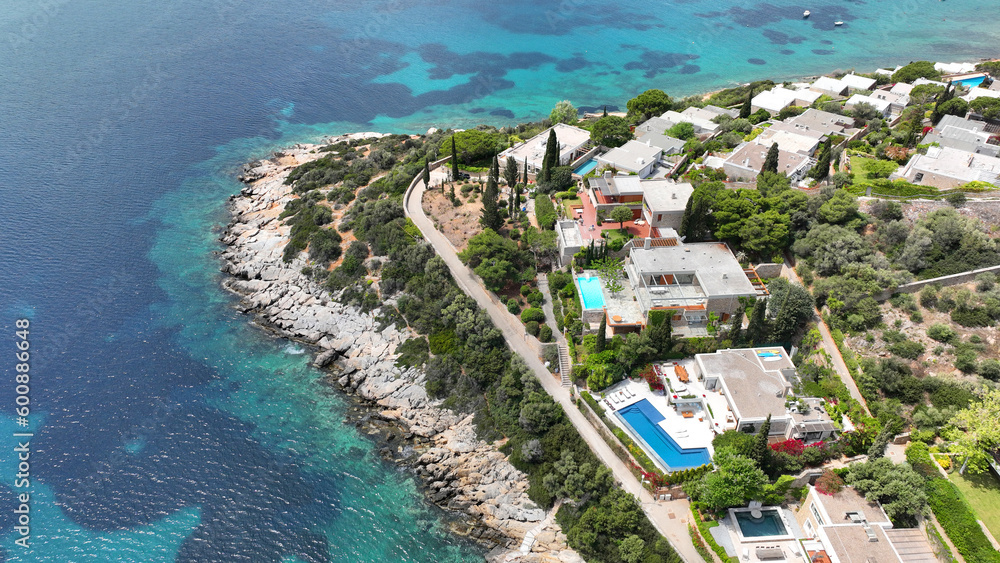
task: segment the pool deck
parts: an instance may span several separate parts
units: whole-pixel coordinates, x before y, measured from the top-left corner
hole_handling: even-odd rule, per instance
[[[713,453],[711,442],[715,435],[708,424],[707,417],[700,421],[697,415],[691,418],[685,418],[673,408],[665,394],[652,392],[645,381],[633,381],[628,379],[606,390],[604,399],[598,402],[609,415],[645,399],[665,418],[657,425],[662,429],[683,449],[707,448],[711,457]],[[630,434],[632,429],[626,428],[616,416],[608,417]]]

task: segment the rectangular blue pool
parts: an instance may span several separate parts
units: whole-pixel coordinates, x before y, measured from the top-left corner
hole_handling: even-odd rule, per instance
[[[705,465],[711,462],[707,448],[683,449],[658,425],[665,418],[648,400],[644,399],[636,403],[617,411],[626,424],[641,438],[652,452],[669,470],[673,471]]]
[[[774,536],[782,536],[789,535],[787,530],[781,518],[776,509],[765,509],[761,511],[761,518],[754,518],[750,511],[739,511],[735,513],[735,518],[744,537],[751,537],[756,538]]]
[[[957,84],[961,84],[967,88],[974,88],[979,86],[985,79],[985,75],[981,76],[958,80],[954,80],[951,82]]]
[[[593,170],[597,165],[597,160],[591,159],[578,166],[573,173],[578,175],[583,176]]]
[[[600,279],[597,277],[585,278],[580,276],[577,281],[584,310],[603,309],[605,304],[603,298]]]

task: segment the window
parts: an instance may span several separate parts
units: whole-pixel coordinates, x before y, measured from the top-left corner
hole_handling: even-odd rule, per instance
[[[819,526],[826,525],[822,517],[819,512],[815,502],[810,504],[810,509],[812,514],[816,520]]]
[[[914,182],[918,182],[922,180],[924,175],[923,173],[917,173],[914,178]]]
[[[658,222],[662,220],[662,214],[657,214],[657,219],[656,219]]]

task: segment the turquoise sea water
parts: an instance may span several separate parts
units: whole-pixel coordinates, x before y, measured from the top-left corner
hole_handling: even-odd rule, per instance
[[[7,340],[18,317],[32,323],[32,548],[16,546],[13,512],[0,510],[0,561],[208,561],[467,561],[481,559],[484,550],[449,535],[441,512],[425,504],[412,477],[380,461],[370,441],[342,422],[346,400],[309,367],[307,356],[249,324],[220,285],[217,235],[228,219],[224,200],[241,189],[234,179],[241,164],[287,144],[355,130],[422,132],[432,126],[502,125],[542,117],[562,98],[582,107],[623,107],[629,96],[653,86],[681,96],[758,78],[782,79],[853,67],[863,70],[924,58],[964,61],[997,54],[998,32],[983,15],[993,1],[903,2],[738,2],[731,0],[510,2],[362,0],[349,3],[210,0],[197,2],[10,0],[0,19],[0,244],[0,327]],[[15,430],[13,364],[2,362],[0,436]],[[10,507],[17,492],[12,438],[0,445],[0,498]]]

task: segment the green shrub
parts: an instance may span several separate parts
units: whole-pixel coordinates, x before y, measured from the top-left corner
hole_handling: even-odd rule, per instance
[[[900,357],[913,360],[920,356],[926,348],[920,343],[908,340],[904,340],[893,344],[889,346],[889,351],[894,354]]]
[[[521,312],[521,321],[524,323],[533,322],[539,323],[544,322],[545,318],[544,311],[541,309],[532,307],[526,309]]]
[[[961,306],[951,311],[950,316],[953,322],[965,327],[979,327],[990,326],[994,323],[984,308],[970,308]]]
[[[516,298],[511,298],[507,301],[506,305],[508,312],[515,315],[519,314],[521,310],[520,305]]]
[[[977,285],[976,286],[977,291],[984,292],[992,290],[996,283],[997,279],[995,274],[987,272],[977,275],[976,278]]]
[[[457,342],[455,331],[452,328],[433,332],[429,335],[429,343],[430,351],[436,355],[442,355],[449,354],[456,350]]]
[[[540,326],[538,322],[534,321],[530,321],[525,324],[525,329],[527,333],[533,336],[537,336],[539,334],[539,330]]]
[[[538,194],[535,198],[535,214],[541,229],[552,229],[557,219],[556,210],[549,196],[544,194]]]
[[[927,336],[937,341],[945,343],[951,343],[957,335],[956,331],[946,324],[937,323],[927,328]]]
[[[396,350],[399,355],[395,365],[402,367],[422,366],[429,360],[429,347],[427,339],[422,336],[418,336],[405,340]]]
[[[521,286],[520,290],[520,294],[525,297],[527,297],[532,291],[531,287],[526,284]]]
[[[544,301],[544,297],[542,293],[536,290],[532,292],[527,296],[527,300],[532,307],[541,307]]]
[[[539,326],[539,332],[538,337],[541,342],[547,343],[552,341],[552,330],[547,324]]]
[[[993,359],[986,359],[979,363],[977,373],[982,376],[993,381],[1000,381],[1000,361]]]

